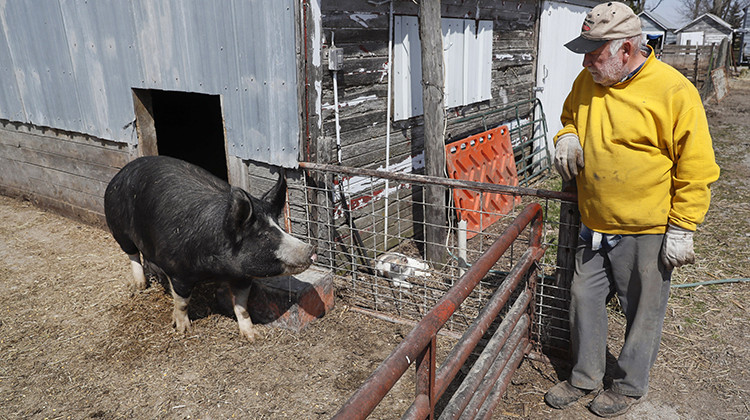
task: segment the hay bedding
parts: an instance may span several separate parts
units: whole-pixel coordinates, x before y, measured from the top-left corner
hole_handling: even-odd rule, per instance
[[[3,303],[0,315],[0,418],[329,418],[401,339],[409,329],[350,312],[342,303],[327,317],[299,333],[259,326],[265,337],[252,345],[239,337],[235,320],[219,312],[210,299],[197,297],[190,311],[194,329],[184,337],[176,334],[171,325],[171,298],[158,282],[146,290],[131,295],[125,281],[130,274],[127,258],[104,230],[79,224],[40,210],[25,202],[0,196],[0,299]],[[207,285],[196,295],[209,296],[214,290]],[[402,410],[407,406],[397,401],[389,405]]]
[[[194,329],[185,337],[175,334],[171,326],[171,299],[159,284],[131,296],[124,281],[130,274],[127,259],[107,233],[40,210],[29,203],[0,196],[0,394],[0,418],[245,418],[329,418],[409,331],[408,327],[388,323],[350,311],[341,300],[333,312],[299,333],[259,326],[264,338],[251,345],[238,337],[236,321],[217,310],[208,297],[191,308]],[[672,290],[661,352],[653,370],[649,398],[624,418],[750,418],[750,337],[750,284],[735,284]],[[708,104],[708,113],[723,177],[714,186],[712,210],[696,238],[698,264],[675,272],[675,283],[697,282],[719,278],[750,277],[750,193],[747,176],[750,166],[750,79],[731,79],[729,96],[719,104]],[[564,368],[526,360],[515,377],[494,418],[592,418],[583,401],[562,412],[551,410],[541,402],[542,393],[564,372]],[[372,418],[397,419],[411,402],[413,371],[397,385]],[[612,354],[619,352],[616,342],[625,326],[621,315],[612,307]],[[439,336],[442,358],[453,342]],[[213,291],[209,287],[202,293],[209,297]]]

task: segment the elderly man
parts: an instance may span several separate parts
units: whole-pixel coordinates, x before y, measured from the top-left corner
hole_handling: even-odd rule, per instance
[[[580,36],[565,45],[573,52],[583,54],[583,70],[576,79],[561,114],[563,128],[556,135],[555,166],[565,181],[576,181],[582,223],[576,255],[576,265],[572,284],[570,313],[573,366],[569,379],[554,386],[545,395],[546,402],[554,408],[564,408],[590,392],[601,388],[606,366],[607,336],[607,298],[616,293],[627,321],[624,344],[619,355],[611,387],[597,394],[588,409],[601,417],[612,417],[622,414],[647,394],[650,369],[657,356],[673,268],[694,262],[693,233],[709,208],[711,184],[718,179],[719,169],[716,165],[704,109],[696,88],[677,71],[656,59],[652,50],[643,46],[640,19],[623,3],[609,2],[595,6],[585,18]]]

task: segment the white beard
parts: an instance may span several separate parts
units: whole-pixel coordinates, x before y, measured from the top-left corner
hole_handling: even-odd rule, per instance
[[[600,71],[592,71],[592,67],[587,68],[592,76],[595,83],[605,86],[611,86],[620,81],[629,73],[625,63],[618,59],[617,56],[612,56],[601,66]]]

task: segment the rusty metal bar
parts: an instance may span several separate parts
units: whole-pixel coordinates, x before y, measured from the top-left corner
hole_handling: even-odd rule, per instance
[[[474,419],[479,419],[490,420],[496,407],[510,382],[516,366],[520,364],[523,357],[530,352],[533,346],[525,337],[509,359],[502,373],[496,382],[490,394],[487,398]]]
[[[524,196],[532,196],[572,202],[576,202],[578,196],[574,193],[570,193],[521,187],[485,183],[473,181],[459,180],[400,172],[394,172],[361,168],[356,168],[326,164],[307,162],[299,162],[299,166],[303,169],[340,173],[352,176],[366,176],[391,180],[420,184],[438,185],[453,188],[469,189],[494,193]]]
[[[539,248],[530,248],[521,257],[516,265],[507,276],[503,284],[495,293],[477,318],[465,333],[439,370],[437,377],[437,396],[439,399],[447,389],[451,382],[470,355],[476,345],[505,305],[525,273],[543,254],[543,250]]]
[[[438,331],[473,290],[495,263],[513,243],[527,225],[531,225],[530,236],[530,248],[541,248],[542,222],[542,208],[537,202],[527,205],[496,241],[438,302],[354,394],[333,418],[343,420],[362,419],[369,415],[428,344],[433,340]],[[358,174],[362,174],[362,170],[358,170]],[[416,398],[421,401],[425,398]]]
[[[543,255],[543,250],[539,248],[529,248],[519,260],[508,275],[502,285],[498,288],[469,328],[459,340],[437,372],[435,397],[438,401],[447,389],[453,379],[472,353],[478,343],[507,302],[513,291],[518,285],[523,277],[537,260]],[[498,329],[506,331],[499,334],[506,336],[501,344],[493,349],[494,355],[490,360],[494,360],[502,345],[528,306],[531,298],[531,291],[526,289],[517,299]],[[416,400],[404,414],[403,419],[424,419],[429,413],[425,406],[419,405]],[[463,411],[469,401],[468,397],[465,401],[458,403]],[[474,390],[479,385],[475,383]],[[478,382],[483,378],[477,377]],[[498,339],[503,338],[498,335]]]
[[[417,397],[422,397],[419,401],[425,401],[430,420],[434,420],[434,407],[436,403],[435,390],[436,353],[437,347],[436,334],[417,360],[416,369],[416,384],[415,388]]]
[[[520,321],[515,327],[510,336],[499,352],[486,373],[475,392],[469,395],[471,399],[460,417],[452,417],[463,419],[474,419],[476,415],[484,403],[502,374],[508,368],[515,368],[510,362],[511,356],[520,349],[522,352],[524,347],[522,344],[524,340],[528,340],[528,336],[529,318],[525,313]]]
[[[495,360],[522,317],[531,298],[530,290],[525,290],[516,301],[486,346],[457,390],[453,395],[440,417],[441,420],[458,418],[466,408],[480,386]],[[451,362],[460,368],[465,363]],[[525,322],[528,327],[528,315]],[[452,361],[451,357],[447,357],[447,361]]]
[[[440,367],[437,373],[437,380],[435,384],[435,399],[440,400],[453,379],[477,346],[479,341],[508,301],[513,291],[531,267],[543,255],[543,250],[539,248],[529,248],[521,257],[501,285],[495,292],[470,327],[469,327]],[[512,330],[518,322],[521,316],[528,308],[532,293],[527,289],[518,297],[498,329],[501,333],[496,332],[497,341],[503,339],[499,346],[494,346],[488,351],[486,347],[484,352],[494,352],[489,361],[494,360]],[[429,414],[425,407],[419,405],[416,400],[404,414],[403,419],[423,419]],[[470,401],[468,397],[464,401],[455,403],[463,410]],[[477,389],[478,381],[472,388]],[[451,406],[456,401],[452,401],[447,405]],[[481,376],[475,379],[481,381]]]

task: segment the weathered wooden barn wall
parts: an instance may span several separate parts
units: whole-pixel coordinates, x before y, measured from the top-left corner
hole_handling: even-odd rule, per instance
[[[104,226],[103,197],[108,182],[120,168],[129,161],[129,151],[127,145],[94,138],[89,136],[25,124],[0,121],[0,194],[23,197],[44,207],[50,208],[62,214],[96,225]]]
[[[390,3],[347,0],[321,0],[319,4],[322,23],[322,62],[318,68],[311,70],[310,75],[321,74],[322,86],[320,93],[321,125],[319,134],[313,124],[312,135],[316,144],[317,160],[321,163],[334,163],[338,161],[333,83],[333,72],[328,69],[327,54],[333,40],[336,47],[343,48],[343,69],[337,72],[341,160],[342,166],[386,169],[386,145],[388,90],[388,56]],[[536,31],[538,2],[528,0],[495,2],[448,0],[442,1],[441,18],[493,20],[491,100],[447,110],[446,142],[462,139],[516,118],[516,109],[493,113],[509,104],[533,98],[537,37]],[[421,173],[424,167],[423,116],[419,116],[393,123],[390,134],[389,170]],[[420,209],[413,204],[421,201],[421,189],[400,189],[388,199],[390,224],[404,236],[404,231],[412,230],[416,236],[420,235],[419,227],[403,224],[403,219],[420,219]],[[385,201],[381,195],[366,209],[354,213],[355,223],[362,229],[358,232],[369,247],[382,250],[384,228]],[[419,6],[412,1],[393,1],[393,15],[418,16]],[[382,185],[360,194],[368,194],[383,189]],[[485,117],[472,120],[465,118],[486,113]]]
[[[384,165],[386,127],[388,43],[389,37],[389,3],[345,0],[322,0],[321,5],[325,56],[333,35],[335,44],[344,50],[343,69],[338,72],[342,160],[344,166],[377,168]],[[533,1],[514,1],[492,2],[451,0],[442,2],[442,18],[493,19],[492,76],[492,99],[485,102],[449,110],[447,138],[457,140],[476,133],[480,127],[476,122],[460,125],[452,123],[460,118],[483,112],[533,96],[535,52],[537,39],[535,28],[538,3]],[[402,161],[422,151],[422,117],[415,117],[409,120],[395,123],[391,133],[391,163]],[[327,70],[327,60],[324,60],[322,103],[323,126],[319,143],[328,153],[325,163],[334,163],[336,142],[333,88],[333,72]],[[394,14],[417,16],[419,7],[411,1],[394,1]],[[503,122],[501,116],[488,124]]]

